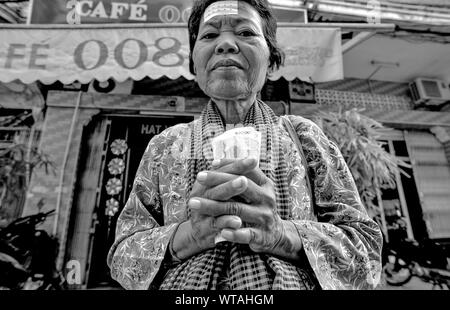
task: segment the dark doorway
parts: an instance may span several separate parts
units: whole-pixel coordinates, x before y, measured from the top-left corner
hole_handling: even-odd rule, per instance
[[[153,116],[149,117],[109,116],[109,127],[106,134],[99,189],[99,195],[94,213],[94,231],[89,270],[88,287],[120,286],[110,276],[110,272],[106,262],[108,252],[115,239],[115,229],[118,216],[125,205],[132,188],[136,172],[143,154],[151,138],[165,129],[179,123],[186,123],[193,120],[193,116]]]

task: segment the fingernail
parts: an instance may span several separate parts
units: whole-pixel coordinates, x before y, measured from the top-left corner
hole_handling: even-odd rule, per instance
[[[240,227],[242,224],[241,220],[238,218],[239,219],[234,219],[232,220],[232,224],[233,228],[237,229],[240,228]]]
[[[216,168],[217,167],[220,165],[220,160],[213,160],[212,163],[212,167]]]
[[[197,179],[198,181],[202,182],[206,181],[207,177],[207,172],[200,172],[199,174],[198,172]]]
[[[231,240],[233,237],[233,235],[231,231],[229,230],[224,230],[226,229],[222,230],[220,235],[224,238],[228,240]]]
[[[250,157],[248,158],[247,158],[243,160],[243,164],[247,166],[251,166],[253,164],[256,159],[251,157]]]
[[[190,199],[188,203],[188,206],[192,209],[199,209],[201,206],[201,204],[199,200],[195,199]]]
[[[235,188],[239,188],[243,185],[243,181],[242,177],[238,177],[238,178],[232,181],[232,187]]]

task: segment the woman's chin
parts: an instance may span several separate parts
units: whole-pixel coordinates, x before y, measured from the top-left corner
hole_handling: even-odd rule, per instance
[[[219,87],[211,87],[206,90],[206,94],[212,98],[216,99],[225,100],[235,100],[245,98],[248,96],[248,89],[244,87],[241,87],[244,85],[233,85],[233,87],[227,87],[226,83],[221,84],[223,85],[216,85]]]

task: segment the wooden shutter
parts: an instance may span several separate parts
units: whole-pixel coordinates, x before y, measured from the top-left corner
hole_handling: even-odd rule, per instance
[[[68,246],[66,256],[66,261],[75,260],[80,263],[82,279],[82,286],[85,287],[88,268],[88,261],[90,249],[94,210],[98,194],[98,187],[102,165],[102,159],[104,151],[104,145],[108,124],[108,120],[100,117],[95,117],[88,126],[84,128],[83,135],[83,143],[79,162],[77,180],[74,201],[71,212],[71,220],[69,229]]]

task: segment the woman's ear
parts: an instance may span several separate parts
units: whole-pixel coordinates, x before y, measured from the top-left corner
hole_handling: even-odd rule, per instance
[[[272,65],[271,67],[269,63],[266,73],[266,81],[270,75],[274,72],[274,69]]]
[[[196,66],[192,58],[191,56],[189,65],[191,73],[193,73],[194,76],[196,76],[197,70],[196,71]]]
[[[271,62],[270,55],[267,59],[267,73],[269,74],[273,73],[274,69],[273,71],[273,68],[274,67]]]

